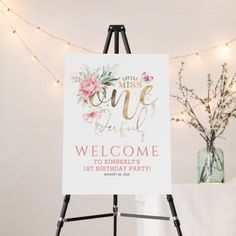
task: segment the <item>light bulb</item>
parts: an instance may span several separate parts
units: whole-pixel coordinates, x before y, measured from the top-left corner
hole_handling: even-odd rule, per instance
[[[40,29],[40,27],[37,27],[35,30],[36,33],[39,33]]]
[[[57,79],[54,83],[54,86],[57,87],[60,83],[59,79],[58,81]]]
[[[226,43],[220,48],[221,52],[221,56],[222,56],[224,60],[228,59],[229,55],[229,51],[230,47],[229,49],[229,43]]]
[[[12,33],[13,36],[15,36],[16,32],[16,30],[13,30]]]
[[[229,44],[227,42],[224,47],[224,51],[227,52],[229,51]]]
[[[11,12],[10,8],[7,8],[6,11],[6,15],[10,15],[10,10]]]
[[[229,44],[227,43],[225,43],[224,47],[223,45],[222,51],[224,55],[228,55],[229,49]]]
[[[200,60],[200,56],[198,52],[196,54],[196,59],[199,60]]]
[[[68,49],[70,45],[70,42],[68,42],[65,44],[65,48]]]

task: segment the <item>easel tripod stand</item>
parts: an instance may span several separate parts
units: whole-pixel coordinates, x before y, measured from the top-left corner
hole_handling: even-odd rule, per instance
[[[167,194],[167,201],[168,201],[172,216],[170,217],[161,216],[145,215],[138,214],[122,213],[118,212],[118,195],[113,195],[113,209],[112,213],[99,214],[95,215],[84,216],[69,218],[65,218],[68,205],[70,201],[70,195],[65,195],[59,219],[57,225],[56,236],[60,236],[61,230],[65,222],[69,222],[85,220],[108,217],[113,217],[113,236],[117,236],[117,220],[118,216],[121,217],[127,217],[138,218],[149,219],[169,221],[173,221],[174,225],[176,228],[178,236],[183,236],[180,227],[180,222],[178,218],[173,199],[172,195]],[[110,25],[108,29],[108,33],[105,44],[103,53],[107,55],[113,32],[114,34],[114,53],[117,54],[119,53],[119,35],[121,34],[125,48],[127,54],[131,54],[131,51],[128,42],[126,34],[124,25]]]

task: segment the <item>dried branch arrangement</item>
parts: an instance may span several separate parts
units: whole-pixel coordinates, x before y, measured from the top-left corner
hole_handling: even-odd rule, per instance
[[[222,134],[223,134],[231,118],[236,118],[236,93],[235,89],[236,81],[236,73],[231,79],[228,75],[227,68],[227,64],[223,64],[222,67],[220,76],[215,82],[210,74],[208,74],[207,85],[207,94],[204,96],[200,96],[192,89],[187,87],[183,84],[183,80],[184,62],[182,62],[181,67],[178,73],[178,79],[177,86],[178,84],[179,95],[170,95],[179,103],[183,106],[184,110],[181,117],[173,117],[172,120],[178,122],[182,122],[196,129],[204,139],[207,143],[207,146],[212,146],[214,141],[218,138],[222,138]],[[203,106],[207,118],[202,121],[200,120],[200,116],[197,112],[196,107]]]

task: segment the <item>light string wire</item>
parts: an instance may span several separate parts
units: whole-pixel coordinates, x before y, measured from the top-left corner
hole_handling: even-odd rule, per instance
[[[33,52],[27,44],[21,35],[9,21],[5,14],[1,11],[0,12],[8,26],[12,31],[12,34],[17,36],[19,40],[28,53],[32,56],[32,60],[36,60],[51,76],[55,83],[56,84],[54,85],[59,84],[63,85],[63,82],[59,80],[49,68],[49,67],[45,65],[41,59],[37,56]]]
[[[233,38],[227,42],[225,43],[219,44],[209,48],[207,48],[194,52],[183,55],[172,57],[170,57],[170,60],[184,59],[185,58],[193,56],[197,56],[197,57],[201,54],[206,53],[210,51],[212,51],[216,49],[224,46],[228,47],[228,46],[236,41],[236,37],[234,38]]]
[[[13,9],[12,9],[2,0],[0,0],[0,1],[2,4],[6,9],[6,11],[10,13],[11,12],[15,15],[21,20],[32,27],[36,29],[34,30],[40,31],[46,34],[50,37],[65,43],[65,47],[69,47],[70,46],[75,47],[81,49],[90,53],[94,53],[99,54],[99,52],[92,50],[72,42],[61,37],[57,36],[45,29],[28,20],[22,15]],[[216,45],[208,48],[203,49],[193,52],[187,53],[187,54],[170,57],[170,61],[187,58],[189,57],[196,56],[198,59],[200,54],[206,53],[210,51],[214,50],[223,46],[228,46],[236,41],[236,36],[225,43],[219,44]]]
[[[59,80],[57,78],[51,71],[39,58],[40,57],[35,56],[35,54],[33,52],[26,43],[22,37],[19,33],[13,26],[9,21],[5,14],[4,14],[1,9],[1,14],[4,18],[9,27],[12,31],[12,33],[16,35],[24,47],[32,57],[32,59],[33,59],[39,62],[39,63],[52,77],[54,79],[55,85],[60,84],[63,86],[65,84]],[[185,111],[183,111],[179,112],[171,113],[171,117],[177,116],[181,114],[181,115],[185,114]],[[201,104],[196,104],[194,107],[194,108],[199,106]]]
[[[32,27],[36,30],[44,33],[50,37],[54,38],[55,39],[64,43],[66,47],[72,46],[83,50],[90,53],[97,53],[95,54],[99,53],[95,51],[79,45],[68,40],[64,39],[61,37],[55,35],[51,33],[47,30],[39,26],[38,26],[25,18],[24,16],[20,14],[16,11],[8,6],[4,1],[0,0],[0,1],[4,7],[5,7],[7,12],[12,13],[18,17],[21,20]]]
[[[0,0],[0,2],[5,8],[5,9],[8,13],[12,13],[18,17],[21,20],[32,27],[33,27],[38,31],[42,32],[51,37],[64,43],[66,43],[64,47],[68,47],[70,46],[75,47],[81,49],[90,53],[94,53],[98,54],[100,53],[95,51],[71,42],[53,34],[41,27],[40,27],[26,19],[25,17],[14,10],[8,7],[8,6],[4,1]],[[42,60],[37,57],[26,43],[24,39],[10,22],[7,17],[6,14],[5,15],[1,9],[1,14],[4,18],[9,27],[12,31],[12,33],[16,35],[24,47],[32,57],[32,60],[36,60],[52,77],[54,81],[54,85],[58,85],[59,84],[64,85],[63,82],[58,79],[52,72],[42,61]],[[171,62],[172,60],[182,59],[190,57],[195,56],[199,57],[199,54],[201,54],[214,50],[223,46],[228,46],[236,41],[236,38],[232,38],[232,39],[225,43],[219,44],[212,47],[200,50],[196,52],[193,52],[186,54],[178,56],[170,57]],[[172,117],[185,114],[185,110],[180,112],[176,112],[171,114]],[[194,108],[199,106],[201,104],[195,104]]]
[[[33,52],[25,42],[21,35],[15,29],[11,23],[9,21],[5,14],[4,14],[1,9],[1,14],[4,18],[9,27],[12,31],[12,33],[16,35],[24,47],[32,57],[32,59],[33,59],[39,62],[39,63],[52,77],[54,79],[55,85],[60,84],[63,86],[65,84],[59,80],[57,78],[51,71],[39,58],[40,57],[35,56],[35,54]],[[171,113],[171,115],[172,117],[177,116],[181,114],[181,115],[185,113],[184,111],[180,111],[182,112]],[[198,104],[193,107],[197,107],[200,105]]]

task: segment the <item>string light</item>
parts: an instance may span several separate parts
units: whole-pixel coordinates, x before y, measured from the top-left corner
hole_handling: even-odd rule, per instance
[[[227,43],[229,42],[225,43],[224,49],[227,53],[229,50],[229,43]]]
[[[6,13],[9,17],[10,14],[10,10],[11,12],[10,8],[7,8],[6,11]]]
[[[16,34],[16,30],[13,30],[12,33],[13,36],[17,35]]]
[[[46,34],[50,37],[65,43],[63,44],[66,49],[70,47],[71,46],[76,47],[88,52],[93,53],[99,53],[97,52],[92,50],[71,42],[61,37],[59,37],[53,34],[41,27],[40,27],[33,23],[29,21],[22,15],[17,12],[13,9],[9,8],[9,6],[2,0],[0,0],[0,2],[3,6],[5,8],[6,14],[7,15],[13,14],[21,20],[27,24],[34,28],[36,33],[42,32]],[[223,46],[225,53],[229,51],[229,45],[235,42],[236,38],[233,38],[227,42],[223,44],[216,45],[212,47],[200,50],[198,52],[185,54],[186,55],[182,55],[171,57],[170,58],[171,61],[179,59],[187,58],[195,55],[197,60],[201,59],[199,54],[201,54],[206,53],[210,51],[214,50]],[[32,60],[36,60],[51,74],[54,79],[56,79],[56,84],[58,85],[57,80],[61,85],[62,83],[58,80],[56,78],[49,68],[43,63],[35,56],[34,55],[25,42],[22,37],[8,22],[9,25],[12,30],[12,35],[17,35],[21,42],[27,50],[32,56]]]
[[[32,57],[32,61],[34,61],[38,59],[36,58],[38,57],[34,56]]]
[[[200,56],[198,52],[196,54],[196,59],[199,60],[200,60]]]
[[[63,43],[67,44],[69,41],[71,46],[75,47],[88,52],[91,53],[96,53],[96,54],[100,53],[93,50],[87,48],[79,45],[75,43],[70,42],[70,41],[58,36],[57,36],[43,28],[35,24],[28,20],[22,15],[18,13],[18,12],[13,9],[11,9],[11,13],[15,15],[17,17],[22,21],[35,29],[40,28],[40,32],[42,32],[50,37],[55,39],[56,40],[61,41]],[[0,0],[0,2],[6,9],[10,9],[6,3],[4,1]]]
[[[60,83],[59,79],[58,81],[57,79],[54,83],[54,86],[57,87]]]
[[[100,53],[82,46],[75,43],[71,43],[68,45],[67,45],[69,41],[61,37],[57,36],[41,27],[39,27],[41,32],[42,32],[46,34],[50,37],[65,43],[65,48],[69,48],[69,46],[72,46],[83,50],[92,53]],[[209,48],[203,49],[198,51],[198,57],[196,54],[196,52],[190,53],[184,54],[186,55],[182,55],[171,57],[170,56],[170,61],[187,58],[195,55],[197,58],[197,59],[201,59],[200,58],[199,54],[207,53],[208,52],[216,49],[222,47],[222,44],[220,44]],[[0,0],[0,3],[8,10],[8,14],[10,12],[16,16],[25,23],[29,25],[35,29],[36,28],[37,30],[38,26],[25,18],[25,17],[14,10],[9,8],[7,4],[2,0]],[[223,45],[226,49],[227,47],[226,52],[229,48],[229,45],[236,41],[236,37],[234,38],[231,39],[231,40],[224,44]]]
[[[195,55],[197,57],[198,55],[200,60],[200,58],[199,54],[201,54],[209,52],[218,48],[222,48],[223,45],[223,48],[225,52],[225,53],[229,51],[229,45],[235,42],[236,42],[236,37],[235,37],[233,38],[229,41],[223,44],[219,44],[212,47],[200,50],[196,53],[197,52],[193,53],[190,53],[183,55],[172,57],[170,57],[170,59],[171,61],[179,59],[185,59]]]
[[[65,48],[68,49],[71,44],[72,43],[68,42],[65,44]]]
[[[39,33],[40,31],[40,27],[37,27],[35,30],[36,33]]]
[[[221,51],[221,55],[224,59],[224,60],[228,57],[229,53],[229,48],[230,50],[229,46],[229,42],[226,42],[223,46],[222,44]]]
[[[51,76],[56,82],[57,80],[57,84],[62,84],[63,86],[63,83],[59,80],[57,78],[47,66],[37,57],[35,55],[28,45],[26,43],[23,38],[19,33],[20,32],[17,32],[13,26],[9,21],[8,19],[3,12],[0,11],[1,14],[4,18],[9,27],[12,31],[13,34],[17,36],[19,40],[24,47],[31,56],[31,58],[33,61],[36,60],[37,60],[37,61]]]
[[[187,114],[186,115],[186,111],[182,111],[180,112],[176,112],[171,114],[172,118],[172,119],[170,120],[175,121],[178,123],[181,119],[185,119]],[[198,103],[200,104],[193,105],[192,108],[194,109],[198,107],[202,107],[202,103]]]

